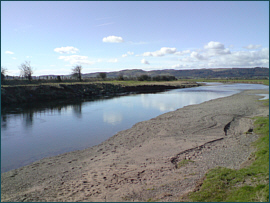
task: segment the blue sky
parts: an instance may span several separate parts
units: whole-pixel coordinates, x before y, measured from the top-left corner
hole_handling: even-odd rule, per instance
[[[8,75],[20,75],[19,66],[26,61],[30,61],[34,71],[34,75],[42,75],[49,74],[60,75],[70,74],[73,67],[77,65],[83,65],[82,73],[118,71],[125,69],[141,69],[145,70],[170,69],[228,68],[235,67],[269,67],[269,1],[263,1],[204,1],[162,1],[105,1],[101,2],[97,1],[35,1],[1,1],[1,67],[6,67]]]

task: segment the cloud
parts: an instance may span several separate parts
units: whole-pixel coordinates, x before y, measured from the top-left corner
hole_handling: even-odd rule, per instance
[[[256,51],[240,51],[234,52],[229,55],[225,55],[214,58],[210,60],[209,61],[208,66],[211,67],[257,67],[255,66],[268,67],[269,65],[269,48],[263,48],[263,49]]]
[[[191,54],[191,57],[196,58],[198,60],[206,60],[206,58],[197,52],[193,51]]]
[[[152,56],[157,57],[164,56],[166,54],[174,54],[176,52],[176,48],[162,47],[161,49],[153,52],[146,52],[141,55],[144,56]]]
[[[122,37],[114,36],[107,36],[109,37],[104,37],[103,40],[103,42],[110,43],[120,43],[124,42],[123,38]]]
[[[66,54],[75,53],[79,51],[80,50],[76,48],[71,46],[66,46],[68,47],[55,48],[54,51],[59,53],[64,54],[65,53]]]
[[[216,42],[212,41],[210,42],[206,45],[204,47],[206,50],[208,58],[209,57],[217,55],[222,55],[231,54],[230,50],[229,49],[225,49],[225,48],[224,44],[223,44],[219,42]]]
[[[191,51],[189,50],[186,50],[182,51],[176,52],[173,54],[181,56],[187,54],[191,53]]]
[[[251,45],[245,46],[242,48],[249,49],[258,49],[262,47],[261,45],[255,45],[249,44]]]
[[[119,62],[118,61],[118,59],[116,58],[114,59],[109,59],[108,62],[113,63]]]
[[[170,68],[177,69],[186,69],[191,68],[191,66],[186,64],[178,64],[174,65]]]
[[[67,61],[72,65],[80,64],[81,65],[91,65],[95,63],[93,61],[89,61],[87,56],[73,55],[70,56],[59,56],[58,60],[59,59],[63,59],[61,60]]]
[[[219,42],[216,42],[212,41],[210,42],[206,45],[203,47],[206,49],[225,49],[224,45]]]
[[[149,66],[150,63],[144,59],[143,60],[142,58],[141,63],[146,64],[148,64]]]
[[[14,52],[8,51],[4,52],[7,54],[14,54]]]
[[[105,26],[110,25],[116,23],[114,22],[111,22],[107,23],[96,25],[96,27]]]
[[[133,52],[128,51],[127,54],[123,54],[122,57],[126,57],[130,55],[133,55],[135,53]]]

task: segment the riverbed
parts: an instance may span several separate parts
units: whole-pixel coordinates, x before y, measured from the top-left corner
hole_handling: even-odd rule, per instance
[[[171,90],[166,92],[151,94],[138,94],[116,97],[110,97],[94,100],[69,103],[46,103],[28,106],[21,106],[17,108],[2,110],[1,121],[1,173],[24,166],[41,159],[76,150],[80,150],[100,144],[118,132],[132,127],[136,123],[150,119],[162,114],[190,105],[197,104],[207,101],[236,94],[243,90],[250,89],[268,89],[268,86],[256,84],[233,84],[209,83],[204,86],[182,89]]]

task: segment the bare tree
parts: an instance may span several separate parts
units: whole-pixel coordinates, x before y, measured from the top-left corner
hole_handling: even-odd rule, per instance
[[[80,65],[75,66],[72,70],[72,75],[76,77],[81,81],[82,81],[82,77],[81,79],[82,75],[81,77],[82,71],[82,66]]]
[[[21,71],[21,75],[28,79],[30,82],[32,79],[33,69],[30,64],[30,61],[25,61],[25,62],[24,64],[23,62],[19,68]]]
[[[4,80],[6,76],[5,75],[7,71],[7,69],[2,66],[1,67],[1,81],[5,81]]]

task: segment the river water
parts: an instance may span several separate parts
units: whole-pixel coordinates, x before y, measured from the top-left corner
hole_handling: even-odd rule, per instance
[[[197,104],[217,98],[226,97],[247,89],[269,89],[269,86],[254,84],[229,84],[213,83],[209,86],[203,86],[191,88],[171,90],[166,92],[151,94],[137,94],[118,97],[106,98],[90,101],[63,103],[49,103],[2,109],[1,112],[1,172],[5,172],[26,165],[43,158],[53,156],[67,152],[84,149],[99,144],[120,131],[132,127],[135,123],[153,118],[164,113],[178,109],[188,105]]]

